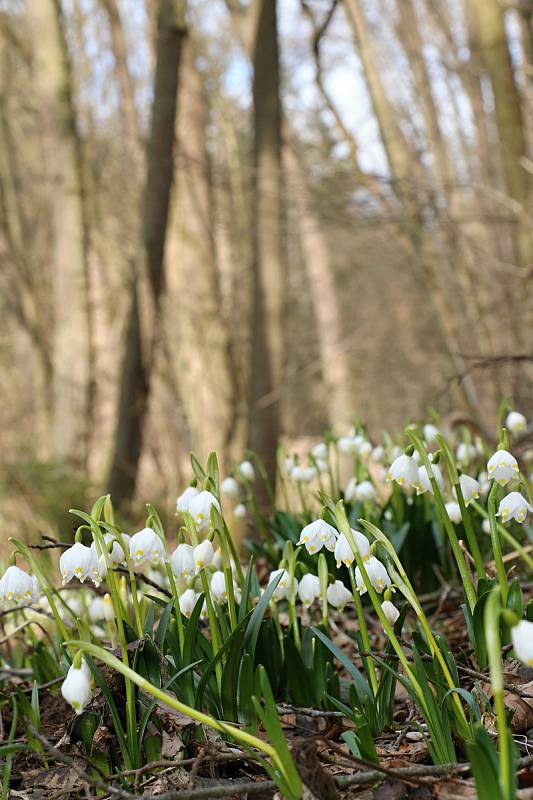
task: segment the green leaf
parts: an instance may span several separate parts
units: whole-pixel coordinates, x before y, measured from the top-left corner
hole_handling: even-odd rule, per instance
[[[313,626],[312,630],[318,639],[331,651],[333,655],[344,667],[353,679],[362,710],[369,701],[372,705],[374,701],[372,690],[359,671],[346,655],[346,654],[337,647],[321,630]]]
[[[479,800],[503,800],[499,782],[499,768],[497,752],[489,734],[481,725],[476,725],[474,729],[474,743],[467,743],[466,747],[473,776],[475,781],[477,793]]]
[[[270,601],[277,586],[281,579],[282,573],[269,583],[252,614],[247,627],[245,637],[245,649],[250,655],[254,656],[257,640],[262,622]]]

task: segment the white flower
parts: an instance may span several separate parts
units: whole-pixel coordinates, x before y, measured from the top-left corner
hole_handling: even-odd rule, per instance
[[[529,666],[533,666],[533,622],[522,620],[511,629],[512,642],[516,657],[525,664]]]
[[[418,470],[418,479],[413,485],[416,490],[418,495],[422,494],[428,491],[433,495],[433,489],[428,472],[424,464]],[[444,482],[441,471],[437,465],[432,465],[432,472],[438,487],[442,492],[444,489]]]
[[[173,575],[185,580],[186,580],[194,576],[195,572],[194,551],[192,546],[183,542],[177,546],[170,559],[170,563]]]
[[[308,573],[303,576],[300,581],[298,587],[298,595],[304,606],[309,607],[320,593],[320,583],[319,578],[315,575]]]
[[[210,492],[204,490],[191,499],[188,510],[197,526],[200,530],[210,525],[210,514],[213,507],[220,512],[220,506],[216,497]]]
[[[296,463],[294,457],[290,456],[286,456],[283,462],[283,468],[286,474],[290,475],[291,471],[295,467]]]
[[[241,519],[246,517],[246,507],[243,503],[239,503],[234,507],[233,512],[234,516],[237,518]]]
[[[484,533],[489,534],[490,534],[491,530],[490,522],[489,519],[483,519],[482,524],[482,529]]]
[[[244,460],[238,465],[237,470],[240,475],[246,480],[250,482],[255,480],[255,471],[252,463],[248,460]]]
[[[385,451],[383,446],[379,445],[374,447],[372,451],[371,456],[372,460],[376,463],[383,463],[385,456]]]
[[[456,458],[459,464],[468,465],[472,459],[474,459],[476,455],[476,449],[474,445],[462,442],[457,446],[456,453]]]
[[[238,496],[240,490],[239,485],[236,480],[232,476],[228,476],[221,482],[220,489],[221,493],[225,495],[230,497],[234,497]]]
[[[328,465],[326,461],[320,459],[316,459],[315,462],[315,466],[318,471],[318,473],[323,474],[328,471]]]
[[[164,561],[165,555],[165,551],[163,542],[156,532],[151,528],[145,528],[132,536],[129,543],[130,551],[130,555],[135,567],[141,567],[148,563],[155,566]]]
[[[477,480],[468,475],[462,474],[459,478],[460,487],[466,506],[467,506],[475,499],[479,498],[480,490],[480,486]]]
[[[344,490],[344,500],[347,502],[353,502],[356,498],[356,492],[357,482],[355,477],[352,477],[349,481]]]
[[[439,429],[435,425],[431,424],[427,424],[423,426],[423,436],[424,440],[427,445],[432,445],[437,443],[436,437],[439,433]]]
[[[391,581],[385,566],[375,557],[371,557],[365,565],[369,580],[376,591],[380,593],[391,585]],[[364,594],[367,590],[359,568],[355,570],[355,576],[357,588],[360,594]]]
[[[374,486],[369,480],[364,480],[355,487],[355,495],[357,500],[361,502],[370,502],[374,500],[376,496],[376,491]]]
[[[357,454],[358,445],[359,443],[355,437],[351,436],[345,436],[338,439],[337,445],[340,452],[347,455],[350,454]]]
[[[327,597],[327,601],[334,607],[341,611],[344,609],[345,605],[353,600],[352,594],[344,585],[342,581],[338,580],[328,586],[326,595]]]
[[[366,460],[370,455],[372,451],[372,444],[368,441],[364,440],[358,447],[358,454],[361,460]]]
[[[28,574],[23,570],[12,564],[6,571],[0,581],[0,601],[13,601],[19,604],[24,603],[29,603],[37,599],[40,593],[40,588],[36,578]]]
[[[91,696],[89,677],[87,673],[87,668],[83,666],[79,668],[71,666],[61,687],[61,692],[64,698],[73,708],[78,716],[82,713]]]
[[[117,538],[110,532],[104,534],[104,541],[106,545],[109,561],[111,565],[126,564],[126,556]],[[92,541],[91,548],[96,556],[104,559],[104,564],[106,563],[106,559],[100,551],[95,541]],[[126,547],[129,547],[130,536],[122,532],[121,537]],[[109,552],[109,545],[113,542],[111,552]]]
[[[353,551],[345,535],[341,533],[336,543],[334,552],[337,569],[341,564],[351,565],[355,558]],[[370,558],[370,543],[365,535],[351,528],[357,551],[365,562]]]
[[[515,411],[511,411],[507,416],[505,422],[505,427],[513,433],[517,433],[525,430],[527,426],[527,420],[525,416],[519,412]]]
[[[326,443],[322,442],[316,445],[312,449],[312,454],[315,459],[324,461],[327,460],[327,456],[328,450]]]
[[[452,523],[457,524],[461,523],[462,519],[461,509],[458,503],[453,501],[451,501],[447,503],[446,502],[445,507],[446,511]]]
[[[179,597],[179,604],[180,610],[183,615],[188,618],[190,617],[196,605],[198,598],[197,593],[192,589],[186,589]]]
[[[487,464],[487,468],[489,479],[495,480],[500,486],[504,486],[510,481],[517,478],[519,473],[518,463],[514,457],[507,450],[500,449],[492,455]]]
[[[324,545],[328,550],[333,551],[335,547],[335,543],[339,534],[335,528],[322,519],[318,519],[304,527],[301,532],[298,545],[304,544],[308,552],[312,554],[318,553]]]
[[[291,586],[289,574],[287,570],[278,569],[271,572],[268,583],[270,584],[280,574],[281,578],[272,596],[276,599],[282,599],[284,598],[289,599],[292,593],[296,594],[298,590],[298,582],[296,578],[294,578]]]
[[[176,507],[177,511],[182,512],[189,511],[189,507],[191,500],[199,494],[199,490],[193,486],[189,486],[177,499],[176,503]]]
[[[391,625],[394,625],[400,615],[398,610],[391,601],[386,600],[382,603],[381,607],[383,611],[386,618]]]
[[[90,602],[88,610],[88,614],[90,621],[94,622],[98,622],[105,619],[105,605],[103,597],[97,595]]]
[[[314,479],[318,473],[316,467],[312,466],[305,468],[297,464],[293,468],[291,472],[291,478],[296,481],[303,483],[307,483]]]
[[[223,558],[222,553],[220,548],[217,548],[214,554],[213,559],[211,563],[213,567],[217,570],[222,569],[223,565]]]
[[[210,540],[205,540],[194,548],[193,555],[196,572],[199,572],[203,568],[210,565],[214,556],[214,548]]]
[[[213,573],[210,584],[211,593],[215,601],[221,604],[226,602],[228,598],[227,594],[227,590],[225,577],[223,571],[217,571]]]
[[[519,492],[513,491],[505,496],[501,501],[498,509],[497,516],[500,516],[503,523],[508,523],[511,519],[515,519],[518,523],[522,523],[526,520],[527,513],[533,511],[533,508]]]
[[[92,579],[97,587],[100,583],[102,578],[105,573],[105,565],[100,562],[94,550],[78,542],[63,552],[60,558],[59,565],[64,585],[75,577],[82,583],[88,578]]]
[[[418,468],[416,460],[411,456],[402,454],[393,461],[389,469],[387,476],[387,482],[395,481],[401,486],[405,485],[410,486],[417,482],[418,476]]]

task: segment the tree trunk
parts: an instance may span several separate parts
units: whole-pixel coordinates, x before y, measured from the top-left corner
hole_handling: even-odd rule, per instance
[[[81,468],[87,465],[92,410],[91,369],[93,359],[89,301],[88,250],[88,231],[80,141],[73,104],[69,58],[63,30],[61,0],[30,0],[27,6],[29,23],[33,34],[36,78],[42,103],[43,145],[46,151],[46,167],[51,177],[50,209],[53,234],[54,320],[53,354],[54,392],[53,448],[55,456]]]
[[[254,125],[253,192],[253,312],[248,444],[262,459],[271,481],[275,482],[276,466],[276,452],[279,436],[283,362],[284,358],[283,311],[286,266],[284,249],[283,198],[281,151],[281,117],[276,0],[259,0],[258,16],[253,49],[253,121]]]
[[[468,0],[471,16],[470,40],[472,49],[479,54],[481,62],[490,79],[494,101],[495,118],[498,131],[501,160],[506,191],[510,199],[517,204],[517,215],[516,232],[514,238],[514,255],[518,265],[529,267],[533,259],[533,242],[528,226],[527,216],[529,212],[530,190],[531,179],[528,172],[520,162],[527,157],[527,146],[520,94],[516,83],[505,29],[503,5],[497,0]],[[520,217],[527,222],[522,224]]]
[[[201,76],[196,65],[193,44],[189,39],[183,49],[179,102],[177,178],[175,217],[172,227],[173,258],[179,266],[169,280],[168,302],[165,315],[169,348],[174,354],[173,363],[177,364],[181,398],[190,432],[192,449],[201,460],[205,460],[212,449],[216,451],[222,467],[228,461],[235,425],[237,394],[229,333],[221,315],[221,300],[215,240],[215,229],[212,180],[206,140],[207,110]]]
[[[185,0],[160,0],[157,49],[151,124],[147,153],[147,170],[142,219],[142,231],[146,268],[149,290],[146,294],[149,308],[138,309],[139,295],[135,286],[125,353],[122,370],[120,396],[114,450],[108,485],[108,489],[118,504],[125,504],[133,498],[136,484],[149,396],[150,378],[159,326],[160,304],[164,282],[164,255],[170,200],[174,170],[174,146],[181,51],[185,34]]]

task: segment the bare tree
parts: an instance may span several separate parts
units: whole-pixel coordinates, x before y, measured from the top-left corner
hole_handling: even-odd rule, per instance
[[[140,312],[138,288],[135,281],[133,286],[130,319],[120,385],[120,395],[114,449],[108,485],[108,489],[120,504],[130,501],[134,494],[143,440],[143,435],[149,395],[150,379],[159,328],[160,308],[164,282],[164,253],[174,168],[174,149],[177,102],[182,46],[185,35],[185,0],[161,0],[158,21],[158,34],[151,125],[147,149],[147,169],[142,218],[142,226],[146,268],[149,290],[146,294],[150,307]]]
[[[253,315],[248,444],[261,458],[270,477],[274,482],[276,470],[276,452],[280,430],[281,389],[284,357],[283,312],[286,268],[284,248],[285,243],[281,149],[280,67],[279,61],[276,0],[258,0],[258,16],[253,49],[253,113],[254,135],[253,170]]]

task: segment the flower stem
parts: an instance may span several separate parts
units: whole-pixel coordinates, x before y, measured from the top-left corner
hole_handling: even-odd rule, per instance
[[[359,626],[365,652],[370,653],[371,647],[361,598],[357,588],[353,566],[348,567],[353,596],[356,608]],[[365,663],[374,695],[376,695],[378,688],[378,682],[374,663],[371,656],[364,656],[363,659]]]

